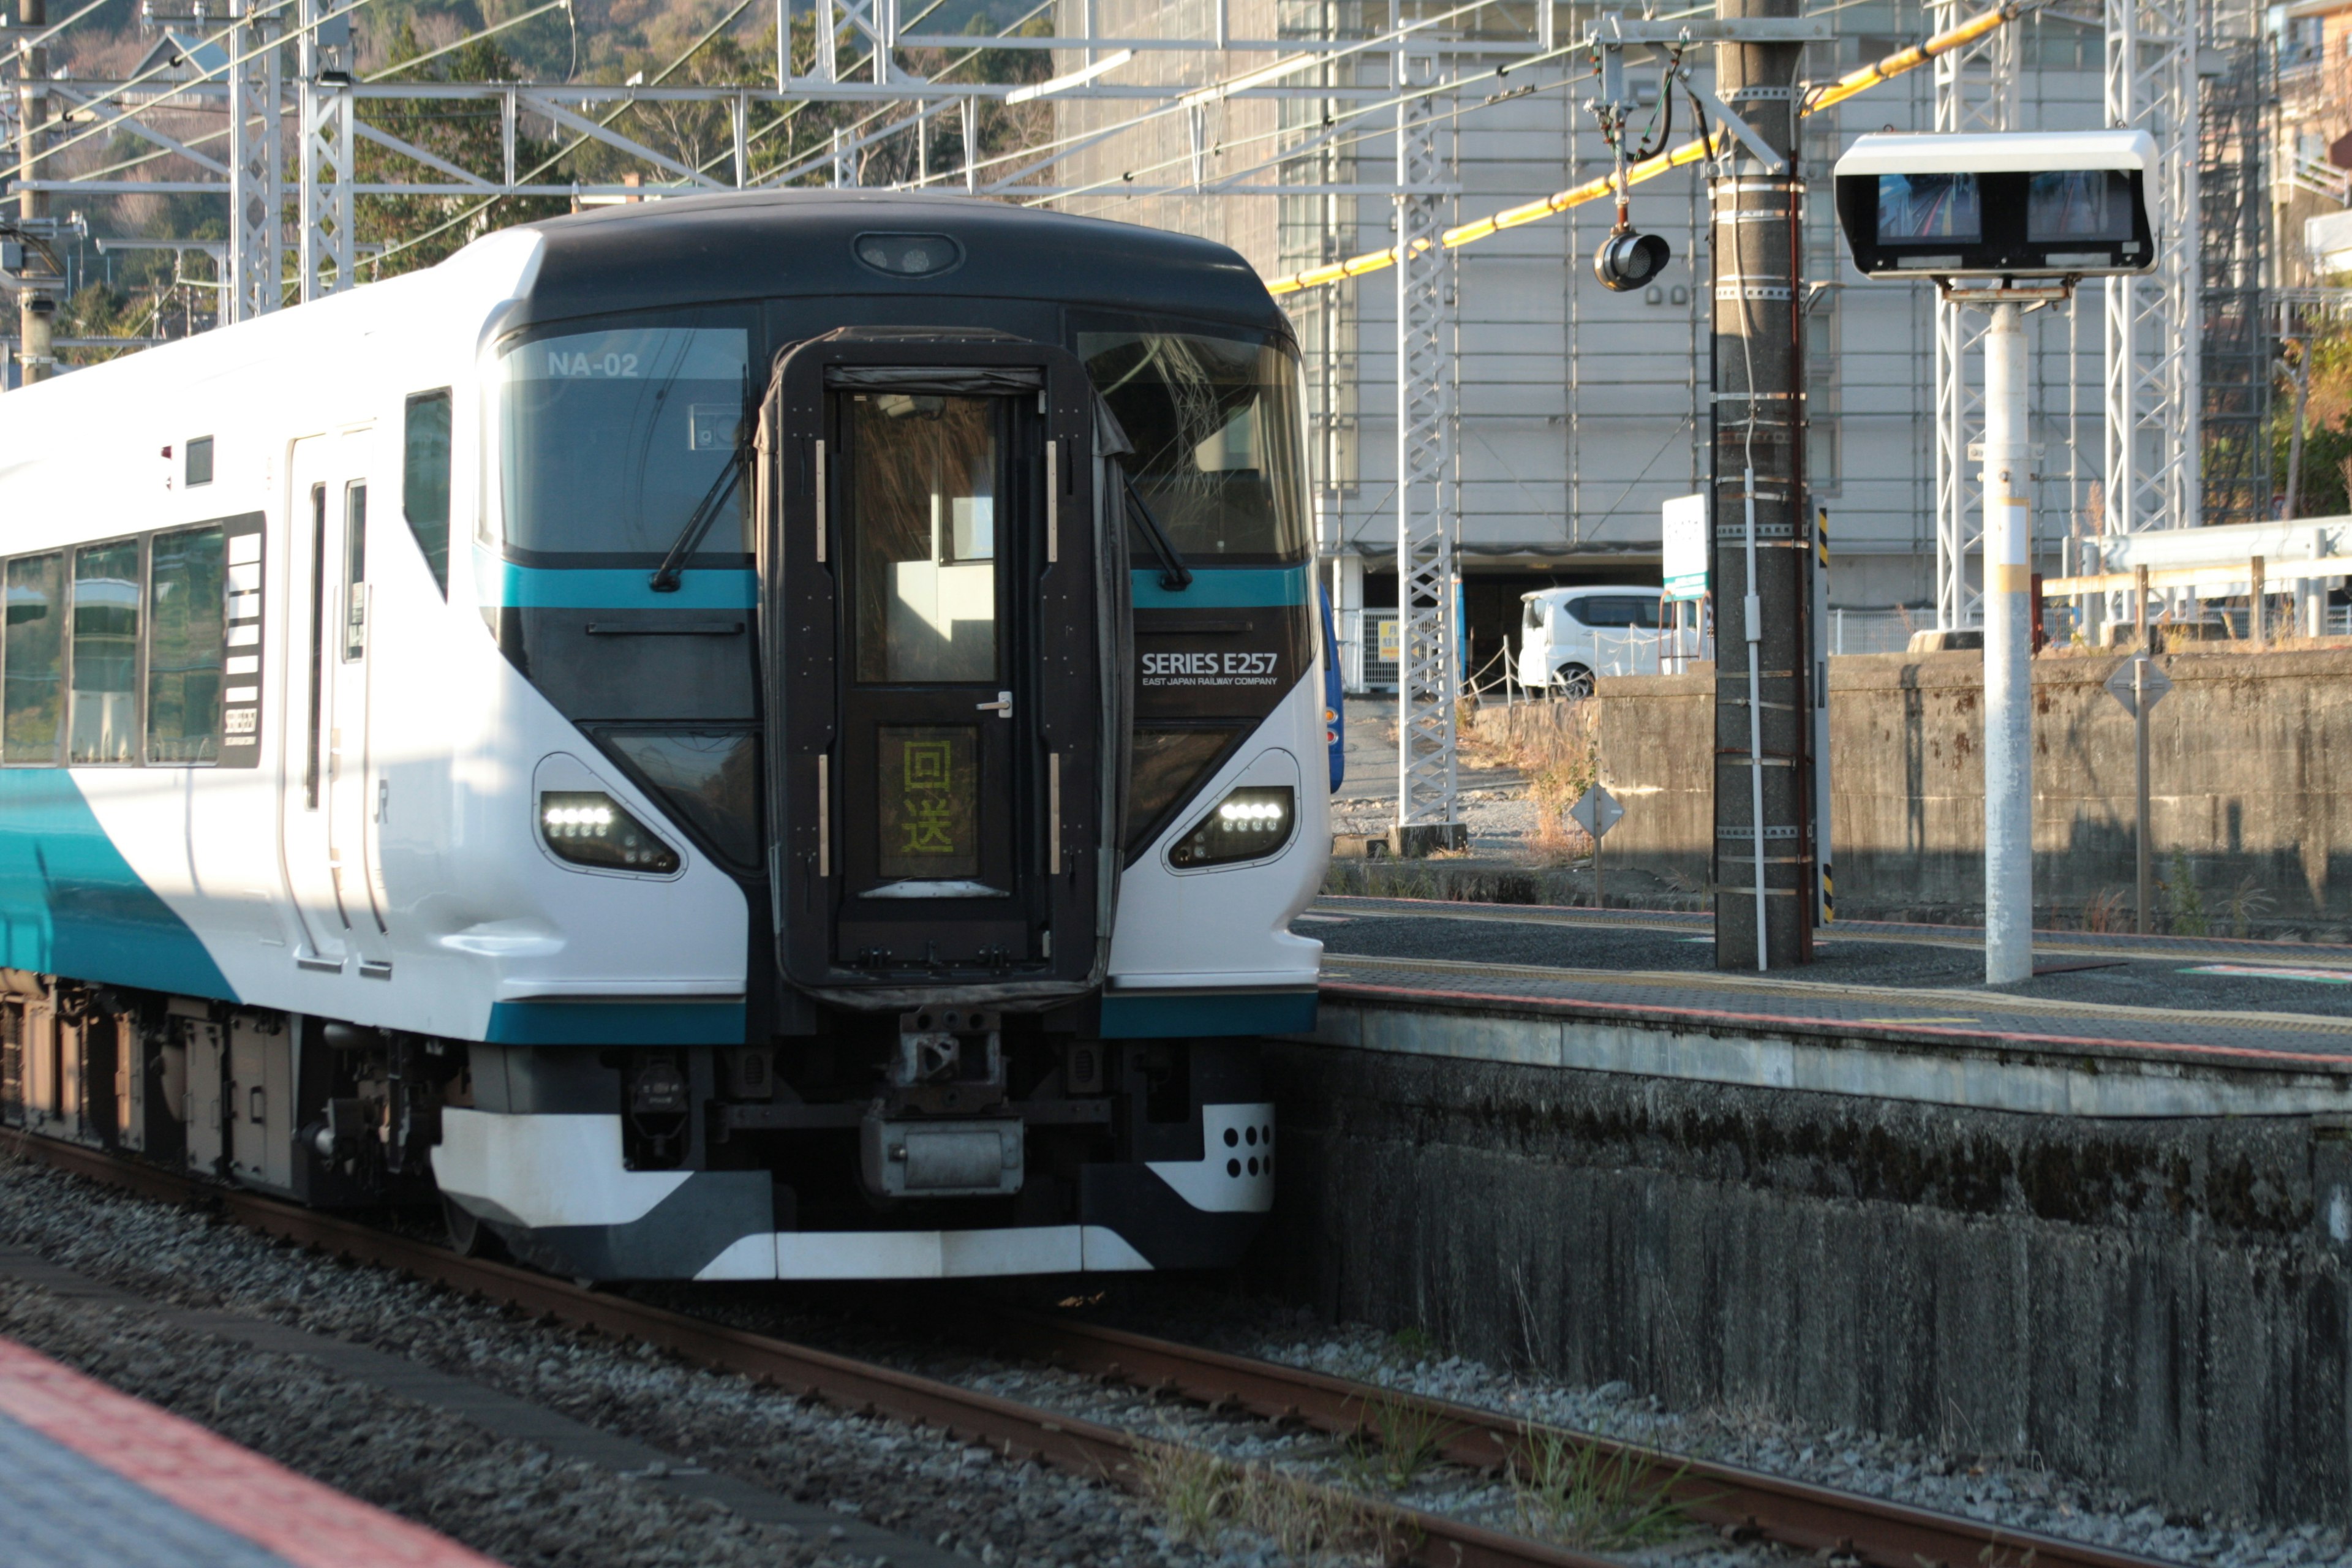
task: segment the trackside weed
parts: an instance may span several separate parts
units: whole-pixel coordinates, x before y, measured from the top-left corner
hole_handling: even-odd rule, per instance
[[[2235,890],[2225,902],[2232,937],[2243,940],[2250,937],[2252,922],[2269,911],[2274,903],[2273,896],[2252,875],[2242,879]]]
[[[1253,1529],[1270,1538],[1284,1559],[1301,1562],[1325,1559],[1387,1563],[1399,1561],[1418,1544],[1418,1532],[1394,1510],[1263,1465],[1243,1465],[1184,1445],[1147,1440],[1138,1442],[1134,1458],[1141,1490],[1161,1511],[1171,1538],[1181,1543],[1213,1546],[1227,1522]]]
[[[1509,1479],[1520,1531],[1573,1548],[1602,1552],[1627,1551],[1658,1544],[1683,1531],[1689,1524],[1684,1507],[1672,1497],[1673,1477],[1662,1484],[1644,1476],[1643,1463],[1632,1454],[1529,1425],[1521,1427],[1519,1446],[1510,1463]]]
[[[1410,1400],[1385,1398],[1368,1402],[1356,1431],[1344,1442],[1339,1467],[1349,1486],[1364,1490],[1401,1490],[1410,1485],[1439,1457],[1451,1432],[1444,1416]]]
[[[1211,1453],[1188,1446],[1141,1440],[1135,1446],[1134,1458],[1142,1493],[1161,1510],[1170,1537],[1178,1543],[1206,1547],[1213,1545],[1221,1529],[1219,1521],[1231,1512],[1232,1467]]]

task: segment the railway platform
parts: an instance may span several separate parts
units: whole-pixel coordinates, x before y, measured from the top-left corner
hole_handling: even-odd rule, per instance
[[[495,1563],[432,1531],[312,1481],[176,1415],[104,1385],[6,1338],[0,1338],[0,1511],[8,1537],[0,1559],[47,1568],[348,1568],[362,1563],[388,1568],[496,1568]]]
[[[1764,975],[1716,970],[1709,916],[1675,912],[1326,897],[1301,916],[1297,929],[1326,942],[1320,1041],[1365,1048],[2042,1113],[2114,1117],[2352,1112],[2352,949],[2219,938],[2038,932],[2035,978],[2021,985],[1991,989],[1981,983],[1981,933],[1959,928],[1842,921],[1821,937],[1815,963]]]
[[[1705,914],[1327,897],[1295,927],[1327,944],[1317,1029],[1267,1043],[1267,1088],[1281,1114],[1276,1209],[1256,1252],[1266,1285],[1331,1317],[1431,1331],[1476,1355],[1630,1386],[1681,1405],[1757,1404],[1833,1425],[2022,1453],[2222,1513],[2314,1518],[2352,1495],[2343,1441],[2352,1420],[2352,949],[2211,938],[2039,932],[2039,973],[2018,986],[1985,987],[1979,932],[1951,928],[1839,922],[1810,966],[1764,974],[1717,972]]]

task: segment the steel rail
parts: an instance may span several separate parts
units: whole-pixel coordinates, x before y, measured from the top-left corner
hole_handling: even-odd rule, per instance
[[[1890,1568],[2151,1568],[2162,1562],[2043,1533],[2009,1529],[1955,1515],[1676,1455],[1580,1432],[1515,1420],[1493,1411],[1077,1321],[1000,1310],[984,1320],[985,1342],[1068,1370],[1349,1436],[1375,1434],[1383,1418],[1403,1414],[1436,1433],[1444,1458],[1490,1473],[1507,1471],[1532,1439],[1564,1441],[1612,1465],[1631,1463],[1643,1488],[1663,1490],[1690,1517],[1733,1535],[1759,1535],[1802,1550]]]
[[[81,1176],[163,1201],[210,1207],[249,1229],[356,1261],[385,1268],[549,1321],[572,1324],[625,1341],[652,1344],[692,1363],[857,1414],[936,1427],[967,1442],[982,1443],[1015,1462],[1035,1460],[1135,1491],[1144,1490],[1143,1452],[1163,1444],[1074,1415],[1035,1408],[939,1380],[733,1328],[491,1260],[472,1258],[332,1214],[310,1209],[85,1146],[14,1130],[0,1130],[0,1147]],[[1392,1528],[1408,1561],[1430,1568],[1621,1568],[1613,1562],[1392,1502],[1286,1477],[1287,1484]]]
[[[1755,1537],[1880,1568],[2161,1568],[2163,1561],[1509,1417],[1489,1410],[1071,1319],[982,1307],[981,1323],[986,1347],[1083,1374],[1345,1436],[1365,1436],[1399,1414],[1428,1426],[1444,1459],[1489,1474],[1508,1472],[1532,1441],[1553,1440],[1633,1469],[1635,1487],[1665,1493],[1685,1515],[1736,1538]],[[491,1260],[475,1258],[357,1222],[62,1141],[8,1131],[0,1145],[89,1178],[163,1201],[212,1205],[241,1225],[286,1240],[409,1275],[531,1315],[662,1348],[691,1362],[856,1413],[938,1427],[1019,1460],[1034,1459],[1139,1491],[1138,1452],[1150,1440],[1076,1416],[1042,1410],[932,1378],[736,1329]],[[1307,1485],[1394,1523],[1412,1545],[1409,1561],[1443,1568],[1613,1568],[1609,1560],[1517,1537],[1402,1504]]]

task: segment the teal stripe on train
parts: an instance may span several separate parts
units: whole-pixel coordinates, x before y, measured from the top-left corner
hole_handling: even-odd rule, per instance
[[[58,768],[0,768],[0,965],[72,978],[223,1000],[236,1000],[236,993],[193,930],[147,886],[113,844],[69,771]],[[138,809],[170,812],[186,795],[157,783]],[[161,779],[182,776],[159,770]]]
[[[1230,1037],[1311,1032],[1316,1024],[1319,993],[1309,988],[1292,991],[1213,993],[1138,992],[1107,994],[1102,1000],[1100,1032],[1104,1039]]]
[[[526,567],[477,548],[475,558],[477,588],[486,607],[610,609],[750,610],[758,604],[757,574],[743,568],[686,568],[674,593],[656,593],[650,587],[651,568]]]
[[[476,551],[477,580],[484,605],[494,607],[608,609],[750,610],[758,605],[757,574],[744,568],[687,569],[675,593],[660,594],[650,589],[650,570],[635,568],[548,568],[520,565],[479,550]],[[1304,606],[1310,599],[1307,565],[1283,567],[1196,567],[1192,584],[1179,592],[1162,588],[1158,569],[1136,569],[1131,574],[1134,605],[1144,609],[1219,609]]]
[[[1194,568],[1192,584],[1184,589],[1172,591],[1162,587],[1158,568],[1138,568],[1131,571],[1133,604],[1139,609],[1215,609],[1303,606],[1311,602],[1307,565],[1282,567],[1217,567],[1187,563]]]

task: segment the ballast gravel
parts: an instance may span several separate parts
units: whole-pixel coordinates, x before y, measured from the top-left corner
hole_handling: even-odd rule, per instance
[[[816,1545],[745,1523],[712,1502],[674,1500],[584,1464],[551,1464],[547,1455],[520,1444],[492,1440],[461,1420],[326,1373],[302,1358],[260,1352],[152,1321],[136,1310],[66,1300],[15,1281],[0,1280],[0,1331],[110,1384],[172,1411],[356,1498],[430,1526],[518,1568],[553,1568],[583,1561],[583,1543],[593,1542],[593,1561],[629,1565],[818,1563]]]
[[[2342,1522],[2262,1523],[2171,1507],[2158,1499],[2072,1478],[2001,1450],[1888,1438],[1856,1430],[1803,1426],[1760,1410],[1717,1406],[1675,1410],[1620,1382],[1579,1387],[1442,1352],[1423,1336],[1352,1326],[1338,1330],[1297,1309],[1198,1289],[1112,1301],[1109,1320],[1136,1330],[1507,1414],[1517,1418],[1617,1437],[1674,1453],[2165,1560],[2224,1568],[2352,1567],[2352,1542]]]
[[[958,1551],[992,1568],[1261,1568],[1298,1560],[1257,1531],[1223,1523],[1209,1542],[1178,1539],[1153,1508],[1119,1491],[882,1419],[840,1415],[632,1347],[529,1320],[395,1275],[289,1248],[194,1211],[127,1196],[33,1163],[0,1162],[0,1239],[159,1301],[239,1311],[400,1353],[796,1498]],[[0,1330],[324,1480],[516,1564],[871,1564],[786,1528],[751,1526],[722,1510],[488,1437],[456,1417],[341,1382],[296,1357],[266,1355],[0,1281]],[[1622,1384],[1579,1387],[1443,1353],[1420,1336],[1323,1325],[1305,1312],[1219,1290],[1159,1279],[1114,1287],[1099,1310],[1126,1326],[1709,1459],[2181,1563],[2228,1568],[2352,1567],[2352,1546],[2340,1524],[2265,1525],[2198,1514],[2058,1474],[2012,1455],[1805,1426],[1755,1409],[1668,1410]],[[1394,1488],[1371,1479],[1352,1446],[1035,1366],[1011,1364],[884,1325],[852,1292],[660,1288],[635,1292],[673,1306],[1206,1449],[1233,1461],[1368,1489],[1411,1505],[1511,1529],[1521,1502],[1509,1482],[1432,1465]],[[1788,1568],[1780,1550],[1685,1528],[1658,1544],[1608,1554],[1664,1568]],[[954,1296],[933,1290],[919,1300],[951,1310]]]
[[[687,1367],[657,1352],[549,1325],[385,1271],[294,1248],[192,1210],[118,1193],[34,1163],[0,1159],[0,1240],[154,1301],[232,1311],[343,1338],[452,1373],[796,1499],[958,1552],[990,1568],[1261,1568],[1278,1560],[1263,1536],[1234,1530],[1209,1551],[1174,1542],[1147,1504],[1113,1488],[967,1446],[939,1432],[804,1405],[740,1377]],[[497,1442],[456,1418],[332,1377],[300,1362],[139,1324],[136,1314],[16,1289],[0,1297],[0,1330],[134,1394],[152,1398],[283,1463],[519,1565],[786,1564],[878,1565],[781,1527],[754,1529],[714,1505],[664,1498],[604,1471],[553,1465],[524,1445]]]

